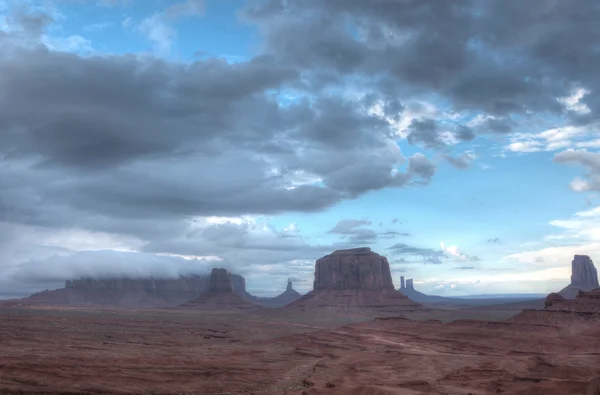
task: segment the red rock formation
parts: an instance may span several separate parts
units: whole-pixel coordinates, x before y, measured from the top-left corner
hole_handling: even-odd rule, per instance
[[[339,250],[317,260],[315,270],[314,290],[359,289],[394,289],[390,271],[389,264],[386,258],[376,253],[372,252],[370,248],[356,248],[347,250]]]
[[[208,291],[204,292],[198,297],[183,304],[183,307],[199,309],[247,309],[256,308],[257,306],[245,300],[234,292],[231,283],[231,276],[226,269],[218,268],[214,268],[211,272],[209,283]],[[234,280],[239,282],[239,279]]]
[[[348,250],[339,250],[316,261],[315,272],[314,289],[286,307],[292,309],[318,308],[329,307],[340,309],[367,309],[394,313],[411,310],[420,310],[421,306],[395,290],[393,286],[389,265],[386,258],[372,251],[368,248],[357,248]]]
[[[579,291],[575,299],[569,299],[557,300],[546,308],[549,310],[553,310],[573,312],[587,314],[592,314],[600,320],[600,288],[587,292]]]
[[[546,298],[544,302],[544,308],[548,308],[557,303],[559,303],[565,300],[559,293],[550,293]]]
[[[575,255],[572,264],[572,268],[571,283],[559,292],[563,297],[571,299],[576,297],[577,293],[580,291],[590,291],[599,287],[597,271],[590,257],[586,255]]]
[[[582,288],[587,288],[594,289],[600,287],[598,280],[598,276],[597,271],[590,257],[586,255],[575,255],[572,264],[571,284],[579,286]]]

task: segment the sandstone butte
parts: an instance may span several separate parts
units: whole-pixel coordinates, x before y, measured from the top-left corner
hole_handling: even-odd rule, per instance
[[[356,249],[338,250],[317,260],[315,266],[315,274],[313,286],[313,290],[289,305],[288,308],[299,309],[327,307],[337,309],[372,309],[387,313],[396,313],[424,309],[421,305],[411,300],[394,289],[389,264],[386,258],[374,252],[369,248],[354,248]]]
[[[569,299],[575,298],[579,291],[590,291],[600,287],[598,280],[598,274],[593,262],[589,256],[585,255],[575,255],[572,264],[571,283],[558,293],[563,297]]]
[[[213,268],[210,275],[208,286],[208,290],[196,298],[183,304],[182,307],[200,309],[224,310],[233,309],[250,309],[259,307],[245,300],[233,291],[229,273],[226,269],[220,268]]]

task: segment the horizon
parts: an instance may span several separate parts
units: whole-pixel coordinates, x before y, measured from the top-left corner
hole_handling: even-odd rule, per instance
[[[549,294],[569,285],[573,255],[587,255],[600,261],[600,80],[596,77],[600,56],[590,37],[600,13],[594,1],[578,1],[577,6],[533,0],[527,4],[465,1],[438,6],[426,1],[411,3],[309,0],[301,4],[275,0],[158,0],[150,3],[137,0],[0,0],[0,255],[0,298],[19,297],[64,285],[64,281],[82,276],[175,276],[222,267],[245,277],[250,294],[274,297],[292,277],[295,289],[304,294],[312,287],[315,260],[335,250],[364,246],[388,258],[395,287],[401,276],[414,279],[415,288],[425,294],[452,297],[492,294]]]

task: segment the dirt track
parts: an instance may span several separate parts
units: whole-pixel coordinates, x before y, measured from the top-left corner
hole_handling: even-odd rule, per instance
[[[550,317],[521,317],[505,323],[486,323],[466,321],[443,324],[438,321],[415,322],[404,319],[384,319],[341,326],[348,323],[303,316],[292,322],[290,317],[271,312],[266,316],[253,314],[204,312],[53,309],[26,309],[0,308],[0,392],[50,393],[243,394],[472,394],[585,394],[592,380],[600,376],[600,325],[577,320],[565,326],[542,322]]]

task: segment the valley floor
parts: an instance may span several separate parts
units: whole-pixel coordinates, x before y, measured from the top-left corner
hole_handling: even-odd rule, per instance
[[[565,320],[558,312],[544,312],[533,316],[525,314],[506,321],[488,322],[462,320],[446,323],[434,320],[452,321],[457,318],[504,319],[508,313],[455,310],[443,310],[413,314],[414,321],[403,318],[374,318],[367,315],[315,314],[308,312],[292,315],[283,310],[267,310],[241,313],[231,312],[164,310],[132,310],[0,307],[0,393],[79,394],[345,394],[353,395],[479,394],[591,394],[595,379],[600,378],[600,323],[589,317]]]

